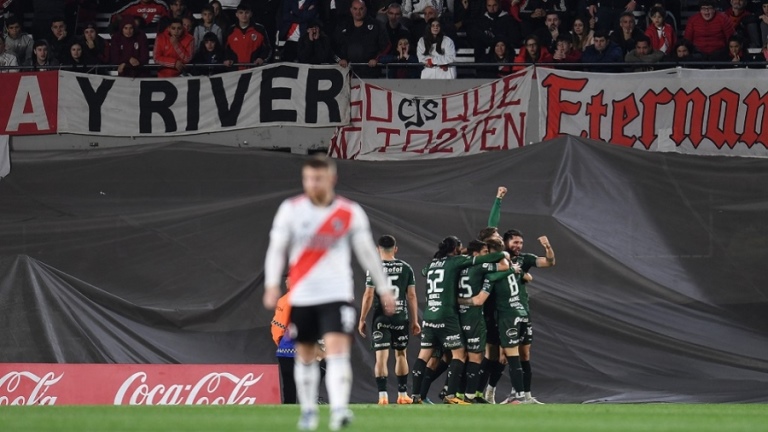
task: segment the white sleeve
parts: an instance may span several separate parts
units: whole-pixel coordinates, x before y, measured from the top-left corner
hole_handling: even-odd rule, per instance
[[[287,251],[291,236],[290,229],[290,203],[283,202],[276,213],[270,233],[270,241],[265,260],[265,286],[280,286],[283,271],[285,267]]]
[[[417,55],[419,63],[425,63],[428,56],[424,54],[425,48],[425,44],[424,39],[422,36],[417,43]]]
[[[443,40],[443,52],[444,60],[443,64],[450,64],[456,62],[456,50],[454,42],[449,37],[445,36]]]
[[[353,218],[354,217],[350,240],[356,256],[360,264],[364,269],[368,269],[369,275],[378,294],[384,294],[387,290],[388,284],[382,269],[382,263],[373,240],[368,218],[362,208],[356,205],[354,209]]]

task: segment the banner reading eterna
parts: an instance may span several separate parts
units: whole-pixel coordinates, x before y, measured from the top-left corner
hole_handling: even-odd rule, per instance
[[[178,365],[142,364],[22,364],[0,363],[0,405],[226,405],[280,404],[279,374],[276,365]]]
[[[630,74],[595,74],[538,68],[539,98],[539,136],[545,140],[565,134],[607,141],[613,144],[653,151],[669,151],[705,155],[768,156],[768,74],[765,69],[696,70],[676,69]]]
[[[349,78],[346,70],[337,66],[313,66],[297,64],[277,64],[254,69],[206,77],[163,79],[127,79],[63,72],[59,73],[58,133],[66,133],[126,136],[173,135],[195,134],[225,130],[283,125],[310,127],[322,127],[343,125],[349,122]]]
[[[529,68],[493,82],[458,93],[434,96],[421,96],[402,94],[364,82],[352,89],[351,125],[338,128],[330,143],[329,156],[342,159],[379,160],[400,160],[414,158],[445,158],[523,147],[532,81],[533,68]]]

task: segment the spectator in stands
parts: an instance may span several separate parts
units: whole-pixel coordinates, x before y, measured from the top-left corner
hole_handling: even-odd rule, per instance
[[[675,3],[676,0],[652,0],[649,5],[650,6],[648,9],[649,13],[646,16],[646,29],[653,25],[651,17],[651,11],[656,8],[659,8],[664,11],[663,22],[670,25],[675,35],[679,34],[678,33],[678,19],[675,15],[665,4],[668,3]],[[679,8],[677,10],[679,13]]]
[[[308,24],[306,32],[300,37],[298,45],[298,62],[306,64],[324,64],[335,63],[334,55],[330,37],[322,31],[320,21],[316,20]]]
[[[665,54],[660,51],[654,50],[651,44],[651,39],[644,35],[637,39],[635,49],[632,50],[625,55],[625,63],[636,63],[651,64],[660,62]],[[651,71],[655,69],[651,66],[644,66],[640,67],[631,67],[626,70],[636,72]]]
[[[222,30],[228,29],[230,26],[230,21],[228,16],[222,10],[222,5],[219,0],[213,0],[209,3],[214,13],[214,23],[218,25]],[[224,43],[223,39],[221,43]]]
[[[472,8],[469,0],[454,0],[454,8],[453,15],[454,27],[457,32],[467,32],[469,27],[472,15]],[[519,0],[512,0],[519,4]],[[473,4],[476,2],[473,0]]]
[[[631,12],[625,12],[620,15],[619,24],[620,29],[611,33],[610,39],[622,48],[623,55],[635,48],[636,41],[645,34],[637,28],[634,16]]]
[[[714,61],[725,62],[731,62],[733,67],[744,67],[753,61],[753,57],[749,54],[741,37],[735,34],[729,38],[727,49],[723,50],[715,55],[713,59]],[[727,68],[730,66],[718,66],[721,68]]]
[[[19,66],[17,57],[13,54],[6,51],[4,39],[0,38],[0,67],[4,67],[0,71],[0,73],[13,72],[17,72],[19,69],[5,69],[5,67],[15,67]]]
[[[564,0],[525,0],[517,3],[510,4],[510,14],[514,16],[514,12],[518,13],[517,20],[521,21],[521,33],[526,35],[537,34],[541,38],[541,31],[548,27],[546,22],[548,13],[556,13],[560,22],[567,8]],[[546,42],[541,40],[542,43]]]
[[[456,79],[457,75],[456,66],[449,66],[456,61],[456,50],[454,42],[442,32],[442,27],[438,19],[432,19],[427,23],[429,29],[418,42],[417,47],[417,54],[419,62],[425,65],[421,73],[421,79]]]
[[[584,18],[578,17],[573,20],[573,23],[571,33],[573,41],[574,49],[584,51],[587,47],[593,44],[594,29],[593,31],[594,23],[594,19],[587,20]]]
[[[661,60],[664,62],[683,64],[687,64],[701,61],[700,54],[696,53],[694,47],[690,42],[683,38],[678,40],[667,55]]]
[[[765,44],[766,40],[768,40],[768,0],[762,0],[762,7],[761,12],[758,17],[759,30],[760,34],[760,39],[763,45]]]
[[[51,22],[51,33],[52,37],[49,46],[52,55],[61,63],[68,57],[68,53],[69,47],[74,39],[68,32],[66,23],[64,17],[54,17]]]
[[[400,4],[393,2],[387,6],[385,28],[387,32],[391,46],[396,48],[399,42],[402,37],[411,38],[411,33],[402,22],[402,8]]]
[[[158,77],[163,78],[176,77],[182,74],[193,57],[193,48],[194,38],[184,30],[182,20],[178,18],[172,18],[166,30],[158,34],[157,38],[154,45],[154,59],[157,64],[161,66],[158,72]]]
[[[585,49],[582,56],[582,63],[601,63],[606,64],[623,63],[624,55],[620,46],[613,41],[609,40],[605,31],[598,30],[594,33],[593,44]],[[607,66],[589,66],[584,69],[593,72],[616,72],[621,69]]]
[[[58,60],[50,53],[47,41],[40,39],[33,44],[33,56],[24,63],[24,66],[32,67],[32,70],[39,71],[49,70],[58,68],[59,64]]]
[[[760,62],[764,63],[768,62],[768,40],[766,40],[763,44],[761,51],[753,56],[753,61],[756,62]],[[764,66],[768,68],[768,65]]]
[[[193,75],[198,75],[208,76],[227,71],[234,63],[234,59],[228,58],[224,49],[217,35],[212,32],[208,32],[202,38],[192,62],[195,65],[192,70]]]
[[[306,33],[307,25],[312,22],[318,19],[319,15],[318,0],[283,0],[283,6],[281,23],[278,31],[281,39],[285,41],[281,55],[281,60],[291,62],[296,61],[298,54],[298,43],[301,36]]]
[[[512,66],[508,64],[513,62],[514,52],[509,49],[505,40],[503,39],[497,39],[494,44],[492,49],[488,56],[484,61],[486,63],[498,63],[498,66],[491,66],[478,70],[478,77],[485,78],[490,78],[497,79],[512,73]]]
[[[393,54],[389,54],[382,57],[380,63],[390,65],[387,69],[387,77],[391,79],[419,78],[421,73],[421,68],[416,66],[419,62],[418,56],[411,52],[410,45],[410,34],[404,34],[394,43],[396,48]],[[391,65],[406,64],[411,66],[393,66]]]
[[[535,34],[538,38],[542,46],[550,52],[555,51],[558,36],[562,33],[561,24],[561,20],[558,12],[554,11],[548,11],[546,15],[543,28],[538,29]]]
[[[265,33],[271,41],[276,36],[278,29],[281,7],[283,0],[245,0],[250,2],[253,14],[253,20],[257,23],[261,24],[265,29]],[[316,6],[319,7],[319,0]]]
[[[519,23],[512,18],[507,12],[500,10],[498,0],[485,0],[486,8],[484,14],[475,20],[470,28],[470,37],[475,49],[475,61],[480,62],[486,58],[494,41],[498,38],[503,38],[512,46],[516,46],[520,45],[521,39]]]
[[[90,70],[92,65],[88,65],[83,55],[83,48],[81,42],[75,40],[70,46],[67,56],[61,63],[63,69],[73,72],[86,73]]]
[[[368,16],[365,4],[360,0],[353,0],[350,9],[352,19],[339,25],[334,40],[336,47],[336,54],[339,59],[339,66],[346,67],[351,63],[367,63],[367,66],[353,68],[355,72],[360,78],[380,78],[381,72],[377,65],[380,59],[390,51],[390,45],[387,33],[382,23]]]
[[[188,9],[185,0],[171,0],[169,3],[170,19],[182,19],[186,17],[192,17],[192,13]]]
[[[141,17],[144,23],[143,28],[136,28],[137,31],[145,30],[156,33],[158,25],[162,19],[170,17],[170,12],[166,3],[161,0],[136,0],[127,4],[115,12],[112,16],[113,23],[120,23],[120,19],[125,16],[134,16]]]
[[[424,15],[424,9],[429,6],[434,7],[437,12],[437,16],[441,15],[446,8],[446,6],[443,0],[402,0],[402,11],[405,18],[412,21],[417,21],[419,20],[426,21],[426,17]]]
[[[731,20],[736,34],[740,36],[745,45],[755,48],[760,48],[762,45],[758,16],[754,15],[746,8],[747,4],[747,0],[730,0],[731,7],[724,12]]]
[[[583,54],[582,50],[574,48],[573,39],[570,34],[562,34],[558,36],[556,48],[553,54],[553,63],[580,63]],[[579,68],[572,66],[563,66],[559,69],[566,69],[575,70]]]
[[[596,18],[596,29],[607,31],[609,34],[613,31],[619,31],[616,27],[617,22],[621,25],[621,17],[628,14],[634,18],[633,12],[638,8],[639,2],[636,0],[588,0],[588,11],[591,17]],[[631,45],[634,46],[634,39]]]
[[[196,49],[202,47],[203,38],[208,33],[212,33],[219,39],[219,46],[223,48],[223,32],[221,27],[214,22],[215,14],[214,16],[213,8],[209,5],[202,6],[201,15],[201,20],[199,25],[195,27],[193,34]]]
[[[423,9],[423,13],[424,19],[412,20],[409,21],[409,28],[411,35],[411,40],[417,41],[424,35],[427,30],[427,22],[433,19],[438,19],[439,17],[438,11],[434,6],[428,5]]]
[[[541,45],[539,39],[534,34],[526,38],[522,47],[514,60],[515,63],[528,63],[524,66],[515,66],[512,70],[517,71],[522,70],[530,64],[552,63],[553,59],[547,48]]]
[[[118,75],[126,77],[139,77],[148,75],[144,67],[149,61],[149,49],[146,35],[141,30],[136,30],[133,17],[126,16],[119,19],[119,31],[115,33],[112,37],[110,48],[110,64],[117,66]]]
[[[21,20],[16,16],[12,16],[6,19],[7,33],[5,40],[6,50],[15,55],[20,65],[23,64],[33,57],[33,50],[34,40],[29,34],[22,32]]]
[[[677,37],[672,25],[665,23],[666,11],[660,7],[654,7],[649,11],[650,19],[650,24],[646,29],[645,34],[651,41],[651,47],[656,51],[662,52],[664,54],[668,53],[677,42]]]
[[[109,63],[109,47],[105,40],[97,33],[97,29],[93,23],[89,23],[85,25],[82,36],[79,40],[83,51],[83,57],[86,64],[93,65],[99,65]]]
[[[251,21],[252,15],[250,4],[243,2],[237,7],[236,16],[238,23],[230,27],[225,46],[229,56],[236,58],[238,63],[253,63],[258,67],[269,61],[272,55],[272,49],[264,27]]]
[[[716,12],[714,0],[699,0],[700,13],[690,17],[686,25],[685,32],[685,38],[691,41],[696,50],[706,57],[713,57],[717,52],[726,48],[728,39],[734,34],[734,29],[731,21],[723,12]]]

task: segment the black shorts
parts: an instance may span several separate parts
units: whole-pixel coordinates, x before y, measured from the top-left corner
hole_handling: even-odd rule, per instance
[[[500,345],[501,341],[499,336],[498,323],[496,319],[495,313],[491,314],[487,314],[484,316],[485,320],[486,334],[486,344],[498,346]]]
[[[291,311],[289,328],[291,336],[296,342],[311,343],[320,339],[327,333],[342,333],[352,335],[357,319],[357,313],[354,307],[348,302],[334,302],[320,305],[306,306],[292,306]]]
[[[408,322],[392,323],[390,317],[382,315],[380,316],[374,316],[371,333],[372,350],[382,350],[389,349],[402,350],[406,349],[409,341],[409,327]]]

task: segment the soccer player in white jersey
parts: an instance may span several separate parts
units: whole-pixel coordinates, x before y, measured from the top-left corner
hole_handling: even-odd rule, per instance
[[[334,190],[337,179],[335,161],[323,156],[315,156],[304,162],[302,169],[302,179],[304,194],[285,200],[278,209],[270,234],[270,243],[266,254],[264,307],[273,310],[280,296],[280,283],[287,252],[289,260],[290,302],[290,330],[295,341],[297,350],[294,374],[301,411],[298,427],[303,430],[315,430],[318,425],[318,413],[317,398],[320,374],[315,355],[316,341],[321,338],[325,340],[327,371],[325,377],[331,412],[329,427],[332,431],[339,430],[351,421],[352,413],[348,408],[352,382],[350,359],[351,335],[355,328],[356,312],[352,304],[354,298],[351,262],[351,250],[353,249],[361,266],[368,269],[386,313],[390,315],[394,312],[395,301],[382,269],[382,264],[373,241],[367,216],[358,204],[336,195]]]

